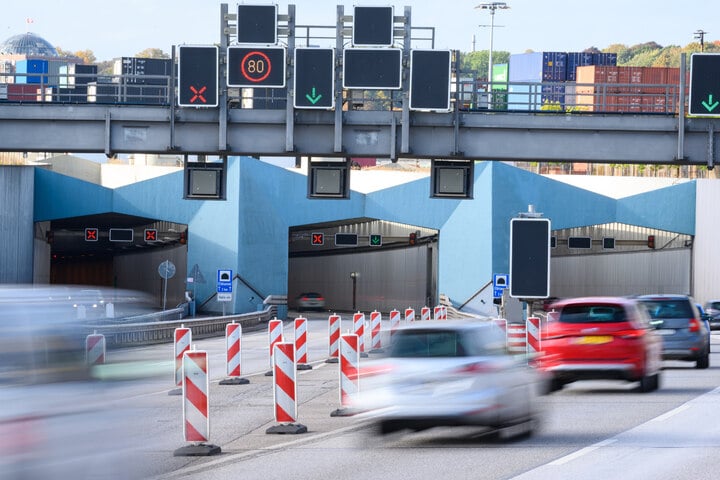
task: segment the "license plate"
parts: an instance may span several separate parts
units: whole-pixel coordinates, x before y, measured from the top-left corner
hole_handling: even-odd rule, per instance
[[[613,341],[613,336],[584,336],[577,339],[577,343],[587,345],[595,345],[609,343]]]
[[[675,330],[671,329],[659,329],[655,330],[655,332],[660,335],[671,335],[675,334]]]

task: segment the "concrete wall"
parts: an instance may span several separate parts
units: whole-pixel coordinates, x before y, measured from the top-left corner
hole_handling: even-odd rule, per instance
[[[34,234],[33,214],[34,192],[34,167],[18,166],[0,166],[0,237],[3,243],[0,249],[0,283],[31,283],[33,279],[33,264]]]

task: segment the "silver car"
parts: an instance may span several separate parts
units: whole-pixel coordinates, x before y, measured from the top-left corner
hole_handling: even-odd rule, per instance
[[[547,391],[547,382],[543,374],[528,365],[526,357],[508,355],[504,332],[492,323],[483,321],[439,322],[415,323],[394,332],[387,356],[361,366],[359,393],[353,398],[353,407],[362,411],[358,418],[371,420],[380,435],[406,429],[414,431],[446,426],[471,426],[488,427],[499,432],[505,438],[531,434],[537,427],[539,414],[537,397]]]

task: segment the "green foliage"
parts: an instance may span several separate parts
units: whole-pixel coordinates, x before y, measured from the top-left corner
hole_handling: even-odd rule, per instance
[[[476,77],[483,80],[487,80],[488,65],[489,59],[489,51],[487,50],[464,53],[460,52],[460,59],[459,63],[461,72],[475,72]],[[509,59],[510,53],[505,51],[493,51],[493,64],[497,65],[498,64],[508,63]]]

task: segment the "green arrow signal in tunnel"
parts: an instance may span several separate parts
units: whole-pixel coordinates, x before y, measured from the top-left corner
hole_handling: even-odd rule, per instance
[[[305,97],[314,105],[322,98],[322,94],[318,94],[315,87],[313,87],[312,90],[311,94],[306,94]]]
[[[701,101],[702,105],[706,108],[708,112],[712,112],[719,104],[720,106],[720,101],[717,101],[713,102],[713,95],[709,93],[707,101]]]

